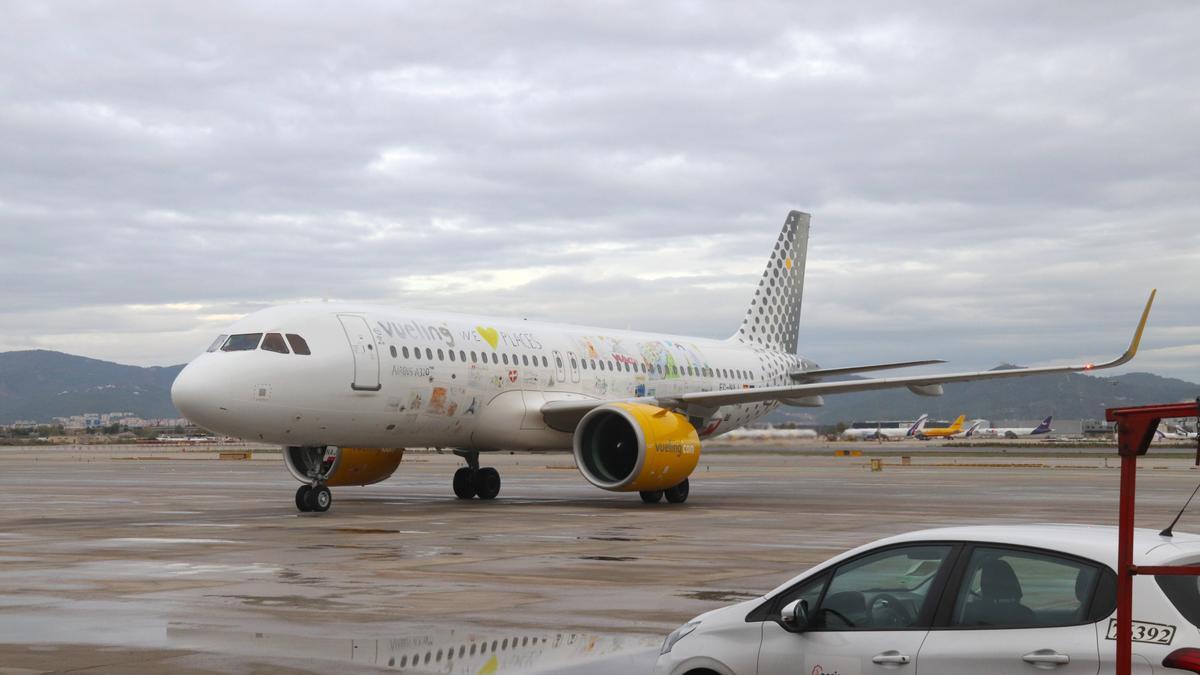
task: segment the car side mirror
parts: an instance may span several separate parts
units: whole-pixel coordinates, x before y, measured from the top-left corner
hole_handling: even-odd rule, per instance
[[[809,608],[807,600],[801,599],[790,602],[784,606],[780,615],[780,621],[783,627],[790,632],[800,633],[808,629],[810,621]]]

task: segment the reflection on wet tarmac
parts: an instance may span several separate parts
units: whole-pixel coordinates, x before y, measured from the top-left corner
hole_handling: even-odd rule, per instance
[[[237,633],[225,630],[172,626],[167,629],[167,642],[171,647],[211,651],[235,652],[251,655],[320,659],[383,667],[413,674],[474,675],[578,671],[599,673],[628,670],[629,665],[650,663],[659,641],[644,637],[615,637],[570,633],[515,631],[503,634],[456,629],[434,629],[409,637],[386,639],[344,639],[261,633]]]

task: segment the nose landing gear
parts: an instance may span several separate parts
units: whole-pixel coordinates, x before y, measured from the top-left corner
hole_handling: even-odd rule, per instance
[[[459,468],[455,473],[453,479],[453,491],[458,499],[470,499],[477,496],[482,500],[492,500],[498,495],[501,485],[501,479],[499,473],[494,467],[479,467],[479,455],[478,451],[456,449],[453,453],[466,459],[468,466]]]
[[[332,494],[327,486],[319,484],[315,486],[301,485],[298,489],[295,496],[296,507],[303,512],[327,512],[332,504]]]

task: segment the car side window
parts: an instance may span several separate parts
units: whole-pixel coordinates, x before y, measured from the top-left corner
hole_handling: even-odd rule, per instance
[[[857,558],[838,567],[815,612],[810,613],[818,630],[892,630],[908,628],[916,624],[926,604],[938,572],[949,555],[952,546],[945,545],[921,545],[892,548]]]
[[[1097,588],[1100,570],[1097,566],[1073,559],[1039,552],[993,547],[978,547],[972,553],[956,598],[951,621],[951,626],[983,628],[1031,628],[1075,625],[1089,623],[1088,611]]]

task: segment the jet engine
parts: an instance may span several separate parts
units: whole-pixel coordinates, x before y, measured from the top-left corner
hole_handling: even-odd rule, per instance
[[[582,418],[574,434],[573,449],[577,468],[590,483],[605,490],[626,492],[667,490],[683,482],[697,466],[700,453],[700,441],[695,429],[684,415],[652,405],[629,403],[610,403],[591,410]]]
[[[285,448],[284,454],[286,467],[296,479],[304,483],[310,483],[315,477],[327,486],[368,485],[380,482],[391,476],[397,469],[403,457],[404,448],[356,448],[329,446],[321,447],[302,447],[293,446]]]

